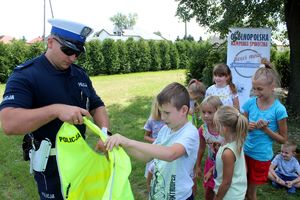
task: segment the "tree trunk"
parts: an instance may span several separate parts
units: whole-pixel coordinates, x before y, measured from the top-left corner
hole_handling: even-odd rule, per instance
[[[287,105],[292,112],[298,116],[300,116],[300,80],[299,82],[300,74],[300,0],[285,0],[285,19],[287,28],[290,47],[290,60],[291,74],[290,78],[289,91],[287,101]]]

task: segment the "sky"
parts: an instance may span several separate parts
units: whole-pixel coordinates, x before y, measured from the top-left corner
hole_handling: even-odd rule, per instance
[[[104,28],[109,30],[113,28],[113,24],[110,20],[110,18],[119,12],[126,15],[130,13],[136,13],[138,16],[136,25],[133,27],[149,33],[160,31],[164,37],[171,40],[175,40],[178,35],[181,39],[184,35],[184,24],[179,18],[175,16],[176,10],[178,3],[174,0],[51,0],[54,18],[59,18],[79,22],[88,25],[94,29],[94,31],[98,31]],[[29,40],[43,35],[44,28],[44,0],[1,0],[0,15],[0,35],[6,35],[14,37],[18,39],[24,37]],[[194,21],[196,20],[191,20],[187,26],[188,34],[192,35],[196,41],[201,36],[204,40],[208,37],[207,32]],[[49,0],[46,0],[46,20],[52,18]],[[46,37],[49,33],[51,28],[50,24],[46,21],[45,31]]]

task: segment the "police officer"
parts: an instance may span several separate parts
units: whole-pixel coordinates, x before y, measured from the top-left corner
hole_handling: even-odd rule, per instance
[[[88,76],[82,68],[72,63],[85,51],[84,45],[86,38],[92,32],[91,28],[85,25],[69,21],[57,19],[52,19],[47,21],[52,25],[51,33],[47,40],[47,49],[45,53],[15,68],[7,83],[2,102],[0,106],[0,114],[2,126],[4,133],[8,135],[20,135],[28,133],[32,133],[34,140],[39,142],[46,138],[50,140],[52,144],[52,148],[55,148],[55,139],[58,131],[63,122],[68,122],[76,125],[84,138],[85,128],[83,124],[83,116],[93,117],[95,123],[104,130],[107,130],[109,123],[108,117],[104,103],[96,93]],[[38,172],[34,171],[34,177],[37,183],[40,199],[63,199],[61,192],[59,175],[58,173],[55,155],[49,157],[45,172]],[[102,141],[98,141],[98,148],[102,145]]]

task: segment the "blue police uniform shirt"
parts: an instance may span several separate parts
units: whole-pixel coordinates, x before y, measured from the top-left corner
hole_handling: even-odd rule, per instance
[[[48,60],[44,54],[17,67],[7,81],[6,88],[3,96],[3,100],[0,106],[0,110],[6,107],[25,108],[29,109],[42,107],[53,104],[64,104],[76,106],[89,110],[89,111],[99,107],[104,106],[104,104],[100,97],[97,95],[88,76],[82,68],[74,64],[71,65],[67,70],[63,71],[57,70]],[[33,132],[35,138],[39,141],[45,138],[49,138],[52,143],[52,147],[54,147],[56,135],[63,122],[58,119],[55,119]],[[77,127],[83,135],[85,131],[85,125],[78,125]]]

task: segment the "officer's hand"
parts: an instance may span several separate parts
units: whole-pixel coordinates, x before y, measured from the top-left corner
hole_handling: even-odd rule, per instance
[[[72,124],[83,124],[83,116],[91,117],[90,113],[86,110],[82,108],[75,106],[66,105],[62,104],[56,104],[57,117],[62,121],[64,122],[68,122]]]

